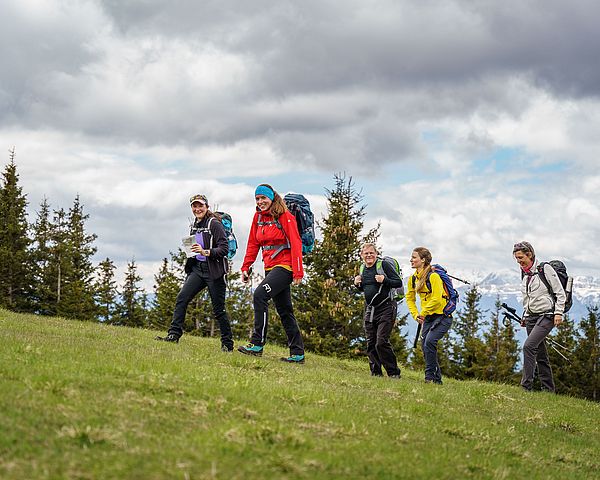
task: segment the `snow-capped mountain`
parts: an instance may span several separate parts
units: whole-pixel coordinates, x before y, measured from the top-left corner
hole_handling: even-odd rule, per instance
[[[473,285],[477,285],[478,290],[481,295],[480,304],[484,319],[487,320],[495,309],[495,304],[497,299],[516,309],[520,316],[522,309],[519,272],[515,270],[504,270],[486,274],[474,272],[457,276],[469,281]],[[587,307],[600,305],[600,278],[588,276],[575,276],[573,283],[573,305],[569,312],[569,319],[577,324],[581,319],[586,317],[588,313]],[[457,310],[464,308],[465,293],[470,286],[457,281],[452,281],[460,294],[460,299]],[[408,326],[403,328],[403,333],[408,333],[408,338],[412,341],[416,331],[416,323],[409,317]],[[408,314],[407,304],[403,301],[399,308],[399,315]],[[404,283],[408,282],[408,277]]]

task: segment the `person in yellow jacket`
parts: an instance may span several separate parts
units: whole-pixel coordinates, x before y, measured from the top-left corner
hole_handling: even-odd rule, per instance
[[[437,354],[437,343],[448,331],[452,323],[452,317],[445,315],[443,311],[447,302],[441,277],[431,268],[432,256],[429,250],[424,247],[418,247],[413,250],[410,261],[411,265],[416,271],[409,279],[406,297],[408,307],[412,316],[421,326],[422,347],[426,365],[425,370],[425,382],[430,383],[442,384],[442,377]],[[420,311],[416,303],[417,292],[420,298]]]

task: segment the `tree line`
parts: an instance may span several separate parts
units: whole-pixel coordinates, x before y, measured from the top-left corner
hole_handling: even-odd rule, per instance
[[[89,218],[78,195],[69,209],[52,209],[46,197],[42,200],[33,222],[29,223],[27,215],[27,199],[20,185],[13,148],[2,176],[0,193],[0,307],[16,311],[124,326],[165,330],[171,322],[176,296],[184,280],[185,253],[180,249],[166,256],[154,278],[153,292],[149,294],[140,287],[141,279],[134,259],[128,262],[123,281],[118,286],[115,279],[116,265],[108,257],[94,265],[96,235],[87,231],[86,223]],[[312,253],[305,256],[305,281],[293,290],[295,311],[307,350],[321,354],[348,358],[365,356],[366,347],[362,317],[364,305],[363,296],[352,284],[360,263],[359,251],[361,244],[367,241],[377,243],[380,226],[364,232],[366,209],[361,192],[357,190],[351,178],[336,173],[333,189],[326,189],[327,213],[316,224],[321,233]],[[515,336],[516,325],[502,323],[499,298],[494,311],[485,313],[479,306],[480,296],[476,284],[463,295],[450,334],[441,343],[440,362],[445,375],[459,379],[478,379],[518,385],[519,346]],[[553,349],[549,350],[558,392],[598,401],[600,393],[598,307],[590,307],[586,318],[580,320],[578,328],[568,320],[551,337],[566,348],[567,361]],[[247,286],[240,281],[238,271],[228,274],[227,306],[235,339],[245,342],[253,326],[252,287],[261,281],[255,276]],[[218,336],[207,291],[196,297],[188,309],[184,329],[189,335]],[[412,351],[412,341],[400,329],[409,321],[407,316],[400,316],[391,339],[399,361],[412,368],[423,369],[424,363],[419,349]],[[285,334],[279,322],[271,322],[270,341],[285,344]]]

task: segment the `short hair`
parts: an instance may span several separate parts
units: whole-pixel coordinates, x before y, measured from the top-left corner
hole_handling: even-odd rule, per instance
[[[373,248],[376,254],[379,254],[379,252],[375,244],[371,242],[365,242],[361,247],[361,248],[360,252],[362,253],[366,248]]]
[[[526,254],[530,252],[532,258],[535,257],[535,253],[534,249],[530,243],[525,241],[520,241],[522,242],[515,243],[513,247],[513,255],[518,252],[522,252]]]

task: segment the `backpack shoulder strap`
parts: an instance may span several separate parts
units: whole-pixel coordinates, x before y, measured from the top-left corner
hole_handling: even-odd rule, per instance
[[[386,276],[383,267],[383,260],[379,258],[378,258],[376,262],[376,272],[378,275],[382,275]]]
[[[549,262],[541,262],[537,267],[537,272],[539,277],[542,282],[546,287],[550,295],[554,295],[552,288],[545,275],[544,268],[545,264]]]

